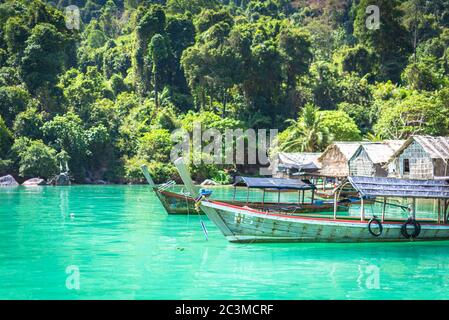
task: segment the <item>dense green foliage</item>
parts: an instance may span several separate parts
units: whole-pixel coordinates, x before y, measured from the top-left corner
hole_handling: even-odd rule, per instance
[[[321,1],[305,0],[63,0],[56,1],[31,0],[3,0],[0,5],[0,174],[6,172],[23,177],[40,176],[48,178],[67,162],[75,181],[82,183],[101,179],[113,182],[141,182],[140,165],[146,162],[158,182],[176,177],[169,159],[172,146],[171,131],[180,127],[191,132],[193,121],[201,121],[203,128],[215,128],[222,131],[228,128],[279,128],[281,147],[292,151],[321,151],[334,140],[391,139],[404,138],[416,133],[439,135],[449,134],[449,3],[445,0],[325,0]],[[212,177],[223,182],[228,180],[227,171],[230,167],[206,165],[191,165],[198,179]],[[65,7],[69,5],[79,6],[81,19],[80,29],[66,27]],[[379,29],[366,28],[366,7],[376,4],[380,9]]]

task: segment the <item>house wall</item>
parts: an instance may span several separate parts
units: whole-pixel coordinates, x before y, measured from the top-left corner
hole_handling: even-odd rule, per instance
[[[387,177],[388,175],[388,170],[384,168],[385,163],[381,163],[383,164],[375,164],[375,177]]]
[[[345,177],[349,175],[349,168],[348,161],[344,155],[338,150],[339,149],[335,147],[328,150],[320,159],[321,164],[321,168],[320,172],[324,175],[339,177]]]
[[[449,176],[449,165],[442,159],[435,159],[433,160],[434,170],[434,176],[437,177],[445,177]]]
[[[394,158],[387,166],[388,170],[388,177],[390,177],[399,178],[400,174],[399,173],[399,160],[398,158]]]
[[[369,158],[365,150],[361,149],[360,153],[349,161],[349,174],[352,176],[367,176],[371,177],[375,175],[376,171],[375,167],[371,160]]]
[[[276,172],[273,174],[272,175],[273,178],[280,178],[295,179],[299,179],[300,177],[301,176],[295,175],[292,174],[298,171],[296,169],[295,172],[291,172],[291,170],[287,169],[286,171],[282,171],[280,170]]]
[[[398,158],[398,172],[400,178],[411,179],[434,179],[434,168],[433,161],[430,157],[420,145],[414,141],[402,152]],[[404,173],[404,162],[405,158],[409,160],[410,173]]]

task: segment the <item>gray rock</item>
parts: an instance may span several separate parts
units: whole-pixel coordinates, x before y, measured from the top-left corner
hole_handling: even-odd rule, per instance
[[[52,179],[51,183],[57,186],[67,186],[71,184],[69,177],[70,176],[66,173],[62,173],[57,175]]]
[[[0,177],[0,186],[19,186],[19,184],[11,175],[7,175],[7,176]]]
[[[201,184],[203,186],[216,186],[220,185],[220,184],[210,179],[208,179],[204,180]]]
[[[95,184],[100,185],[104,185],[108,184],[106,181],[102,180],[97,180],[96,179]]]
[[[26,186],[39,186],[46,185],[46,181],[44,179],[38,178],[33,178],[28,180],[27,180],[21,185]]]

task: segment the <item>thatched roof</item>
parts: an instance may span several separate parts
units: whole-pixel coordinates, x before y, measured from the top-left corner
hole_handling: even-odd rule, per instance
[[[318,159],[321,162],[331,150],[337,149],[346,159],[346,161],[349,161],[360,146],[363,142],[334,142],[333,144],[329,145],[326,149]]]
[[[449,160],[449,137],[442,137],[422,136],[416,135],[411,137],[390,157],[390,161],[398,157],[411,143],[415,142],[419,144],[429,156],[433,159],[441,159],[445,161]]]
[[[367,177],[348,177],[348,182],[363,196],[378,196],[401,197],[416,198],[449,199],[449,182],[442,180],[416,180],[389,178]]]
[[[358,149],[351,158],[352,160],[359,155],[363,149],[372,163],[377,164],[382,164],[387,163],[393,154],[404,144],[405,140],[387,140],[383,142],[373,143],[365,143],[360,145]]]
[[[287,168],[304,169],[316,169],[320,168],[320,164],[318,159],[321,153],[309,153],[305,152],[297,153],[288,153],[282,152],[278,154],[279,165]]]
[[[340,177],[346,177],[349,173],[349,161],[361,144],[361,142],[335,142],[327,147],[323,153],[318,159],[321,164],[321,168],[319,174],[323,176]]]

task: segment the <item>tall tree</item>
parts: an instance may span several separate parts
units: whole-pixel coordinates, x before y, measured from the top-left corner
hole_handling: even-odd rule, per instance
[[[354,33],[361,43],[377,54],[379,59],[378,61],[379,69],[378,80],[392,80],[396,82],[400,82],[400,74],[407,61],[407,54],[411,51],[411,47],[407,37],[407,32],[401,23],[401,13],[398,0],[361,0],[357,7],[356,16],[354,23]],[[369,16],[366,12],[367,8],[373,5],[377,6],[380,10],[379,27],[371,26],[368,29],[367,22]]]
[[[152,70],[151,68],[155,102],[157,107],[159,107],[159,92],[161,91],[164,80],[164,69],[167,69],[167,66],[170,53],[170,49],[166,38],[159,34],[155,34],[151,39],[149,47],[149,57],[151,62]]]
[[[162,7],[158,5],[154,5],[148,8],[142,6],[138,8],[136,20],[137,22],[135,29],[136,45],[134,52],[134,56],[133,63],[136,83],[135,84],[138,92],[142,95],[146,95],[150,88],[151,71],[149,65],[148,56],[148,48],[150,41],[155,34],[164,34],[166,19],[165,13]]]
[[[61,33],[51,24],[44,23],[36,25],[32,30],[30,36],[26,42],[26,46],[19,67],[20,74],[30,92],[38,96],[44,104],[48,101],[48,97],[52,88],[56,85],[60,73],[64,70],[66,58],[65,52],[66,40],[65,36]]]

